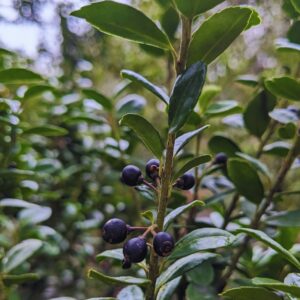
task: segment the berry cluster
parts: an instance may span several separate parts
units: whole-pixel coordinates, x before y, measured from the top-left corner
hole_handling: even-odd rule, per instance
[[[103,239],[107,242],[113,244],[121,243],[125,241],[129,233],[133,232],[137,230],[142,230],[145,232],[140,236],[131,238],[126,241],[123,246],[123,251],[124,259],[122,265],[123,268],[126,269],[130,268],[132,263],[138,263],[142,261],[146,258],[148,251],[147,241],[146,240],[148,233],[152,233],[153,237],[153,248],[158,256],[165,257],[169,255],[172,251],[174,247],[174,239],[170,234],[166,232],[162,232],[156,233],[153,226],[148,227],[132,227],[128,225],[121,219],[113,218],[106,222],[103,227]]]

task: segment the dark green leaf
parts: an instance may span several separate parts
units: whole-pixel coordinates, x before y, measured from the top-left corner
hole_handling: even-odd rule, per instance
[[[297,130],[297,125],[296,127],[295,123],[287,123],[287,124],[283,126],[278,129],[278,134],[280,138],[285,139],[291,139],[295,137]]]
[[[200,60],[208,64],[213,61],[230,46],[233,41],[245,30],[250,20],[254,10],[248,7],[240,7],[229,7],[213,15],[204,22],[194,34],[189,48],[188,59],[188,64],[190,65],[199,60]]]
[[[94,90],[90,89],[83,89],[82,91],[85,96],[91,99],[93,99],[101,105],[106,109],[108,110],[112,110],[113,106],[111,100],[102,94]]]
[[[233,100],[222,100],[224,101],[219,101],[214,103],[209,106],[205,112],[205,114],[208,118],[217,117],[222,117],[233,114],[238,113],[239,113],[243,110],[239,106],[237,102]]]
[[[245,197],[250,201],[258,205],[264,197],[264,188],[262,183],[255,169],[246,161],[241,159],[231,158],[227,164],[228,174],[231,180],[234,184],[239,193]]]
[[[54,88],[50,86],[46,85],[40,85],[36,86],[33,86],[29,88],[28,89],[25,93],[23,98],[26,100],[31,99],[31,100],[41,96],[44,93],[50,91],[54,91]]]
[[[43,81],[43,78],[38,74],[26,69],[16,68],[10,68],[12,69],[8,69],[2,70],[0,72],[0,83],[7,84],[33,84],[38,83]]]
[[[221,3],[225,1],[223,0],[212,0],[208,1],[198,0],[175,0],[176,5],[180,12],[183,14],[187,17],[191,19],[198,15],[203,13],[211,9]]]
[[[242,228],[237,230],[237,232],[242,233],[240,232],[245,233],[267,245],[277,252],[280,255],[287,260],[292,264],[299,269],[300,269],[300,263],[297,259],[291,252],[284,248],[277,242],[272,239],[265,233],[261,231],[247,228]]]
[[[259,83],[258,77],[254,75],[250,74],[245,74],[247,75],[242,75],[238,77],[237,77],[236,81],[241,84],[251,87],[256,87]]]
[[[226,231],[220,229],[214,228],[200,228],[202,229],[197,229],[193,231],[186,235],[177,242],[175,248],[171,254],[168,258],[168,260],[175,260],[182,257],[204,250],[213,249],[230,246],[235,238],[232,234]]]
[[[158,28],[156,24],[143,13],[131,6],[111,1],[101,1],[103,2],[93,3],[76,11],[72,12],[72,15],[84,19],[96,28],[101,31],[108,34],[122,37],[135,42],[154,46],[159,48],[170,49],[171,47],[170,43],[166,35]]]
[[[270,117],[280,123],[284,124],[293,123],[298,121],[298,116],[294,112],[289,110],[290,109],[284,109],[277,108],[275,109],[269,113]]]
[[[202,113],[205,113],[208,106],[213,98],[217,96],[221,91],[221,87],[216,85],[205,85],[203,88],[203,89],[198,101],[199,106]]]
[[[107,123],[107,120],[102,117],[97,116],[93,116],[86,114],[83,114],[79,115],[73,116],[65,119],[65,123],[70,124],[76,124],[84,122],[85,123],[90,124],[94,124],[98,125],[102,124]]]
[[[291,0],[291,2],[297,12],[300,13],[300,0]]]
[[[65,129],[64,128],[52,125],[43,125],[45,126],[40,126],[31,128],[24,130],[23,134],[34,134],[43,136],[48,137],[62,136],[68,134],[68,131]]]
[[[300,101],[300,83],[296,80],[294,78],[283,76],[284,77],[279,77],[266,80],[265,83],[266,87],[270,90],[270,92],[279,97],[281,97],[287,99],[296,101]]]
[[[290,150],[291,146],[289,143],[278,141],[280,142],[275,142],[271,144],[266,145],[263,149],[263,152],[266,154],[279,156],[284,157],[287,155]]]
[[[230,139],[224,136],[220,135],[214,135],[210,140],[208,144],[209,148],[214,154],[219,154],[217,153],[224,152],[227,156],[231,157],[236,156],[236,153],[241,151],[238,145]]]
[[[177,78],[172,94],[170,98],[170,102],[168,115],[169,119],[169,133],[176,133],[184,125],[195,106],[201,93],[203,86],[205,82],[206,74],[206,65],[200,61],[190,66],[188,69],[187,69]]]
[[[289,211],[279,212],[270,216],[269,216],[265,219],[265,223],[269,224],[267,225],[282,227],[300,227],[300,210],[296,210],[292,211]]]
[[[145,106],[146,105],[146,101],[144,97],[134,94],[130,94],[119,100],[116,106],[117,112],[117,117],[120,118],[127,114],[135,114],[140,113]]]
[[[177,138],[176,137],[174,148],[174,155],[177,155],[180,150],[183,149],[184,146],[190,142],[192,138],[193,138],[209,127],[209,125],[206,125],[202,127],[190,132],[186,133],[182,135]]]
[[[300,34],[299,36],[300,28],[300,20],[296,21],[294,21],[287,34],[288,40],[292,43],[296,44],[300,44]]]
[[[186,275],[189,281],[197,285],[209,286],[213,281],[214,279],[214,269],[211,263],[212,262],[207,261],[205,262],[199,266],[188,272]]]
[[[179,24],[180,19],[178,13],[171,5],[164,13],[162,17],[161,18],[161,23],[162,27],[167,34],[171,40],[173,40]]]
[[[162,158],[161,157],[163,153],[164,147],[160,136],[156,129],[145,119],[139,115],[135,114],[128,114],[124,116],[123,116],[119,123],[122,125],[127,126],[134,130],[137,135],[148,149],[158,158]]]
[[[175,291],[181,280],[181,277],[178,277],[170,281],[166,284],[162,286],[159,290],[158,294],[157,295],[157,300],[171,300],[171,298]]]
[[[90,269],[88,273],[88,277],[91,278],[96,279],[109,285],[117,285],[121,286],[124,285],[128,285],[147,286],[150,282],[150,281],[146,279],[133,277],[129,276],[111,277],[97,271],[93,269]]]
[[[164,92],[164,90],[156,86],[144,77],[141,75],[133,71],[129,70],[122,70],[121,73],[122,77],[138,83],[151,92],[167,104],[169,103],[169,99],[168,95]]]
[[[174,174],[173,179],[174,181],[185,173],[194,168],[200,165],[208,162],[211,160],[211,156],[209,155],[201,155],[201,156],[194,158],[190,160],[186,163]]]
[[[244,286],[227,290],[225,292],[221,293],[225,300],[247,300],[251,299],[260,300],[281,300],[282,298],[274,293],[266,289],[258,287]]]
[[[97,255],[96,258],[97,261],[100,262],[107,258],[115,259],[118,260],[122,261],[124,257],[122,249],[115,249],[111,250],[107,250]]]
[[[164,230],[166,231],[170,225],[176,218],[187,210],[193,207],[199,206],[203,206],[204,204],[202,201],[196,200],[190,203],[179,207],[170,212],[165,218],[164,223]]]
[[[26,273],[24,274],[16,275],[4,274],[2,278],[4,285],[8,286],[16,284],[20,284],[34,281],[38,280],[40,278],[38,274],[32,273]]]
[[[273,110],[276,104],[276,98],[271,94],[268,91],[262,90],[248,105],[244,113],[244,122],[246,127],[250,133],[258,137],[261,137],[267,128],[269,124],[270,120],[269,112]]]

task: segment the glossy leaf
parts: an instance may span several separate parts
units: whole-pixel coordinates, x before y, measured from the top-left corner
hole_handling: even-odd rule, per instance
[[[130,113],[136,114],[141,112],[145,106],[146,102],[145,98],[139,95],[133,94],[129,94],[117,102],[116,106],[117,114],[117,118],[121,118],[125,115]]]
[[[291,294],[295,296],[300,297],[300,288],[299,286],[289,285],[273,279],[257,277],[252,279],[252,283],[257,286],[264,287],[269,289],[273,289],[279,291],[285,292]]]
[[[238,145],[230,139],[224,136],[220,135],[215,135],[210,139],[208,144],[209,148],[214,154],[219,154],[217,153],[223,152],[229,157],[237,156],[236,155],[236,153],[241,151]]]
[[[171,6],[169,6],[169,7],[163,14],[161,18],[161,23],[162,27],[167,34],[170,39],[170,40],[174,40],[176,32],[180,22],[180,19],[177,10],[175,9]]]
[[[154,46],[159,48],[166,49],[171,48],[170,43],[166,35],[158,28],[156,24],[143,13],[131,6],[111,1],[101,1],[103,2],[93,3],[83,7],[76,11],[72,12],[72,15],[84,19],[99,30],[110,35],[119,36],[135,42]]]
[[[121,73],[122,77],[138,83],[151,92],[167,104],[169,103],[169,97],[165,92],[164,90],[150,82],[150,81],[141,75],[133,71],[129,70],[122,70]]]
[[[5,198],[0,201],[0,207],[11,207],[24,208],[28,208],[33,206],[36,205],[29,202],[19,199],[9,198]]]
[[[124,288],[118,293],[117,298],[119,300],[137,299],[143,299],[144,297],[143,290],[142,292],[141,288],[135,285],[132,285]]]
[[[276,43],[276,50],[280,53],[292,54],[296,54],[299,55],[300,53],[300,46],[299,44],[286,41],[281,41]]]
[[[176,133],[185,123],[190,114],[193,110],[197,102],[202,90],[203,86],[205,82],[206,74],[206,65],[200,61],[195,63],[188,68],[177,78],[170,100],[168,116],[169,122],[169,133]]]
[[[188,54],[188,64],[190,65],[199,60],[200,60],[208,64],[213,61],[229,47],[232,43],[247,27],[252,15],[253,11],[250,7],[240,7],[236,6],[227,8],[213,15],[205,21],[193,35]]]
[[[12,69],[8,69],[2,70],[0,72],[0,83],[7,84],[32,84],[39,83],[43,81],[43,78],[38,74],[26,69],[18,68],[10,68]]]
[[[157,285],[156,289],[158,290],[160,288],[165,284],[175,278],[184,274],[190,270],[196,267],[205,261],[212,258],[216,257],[216,254],[210,253],[194,253],[196,254],[189,255],[182,258],[178,260],[171,265],[161,274],[157,280]]]
[[[130,127],[134,131],[144,144],[157,158],[161,158],[162,154],[163,154],[164,146],[163,144],[160,136],[156,129],[145,119],[139,115],[135,114],[127,114],[120,120],[120,124],[126,126]]]
[[[225,300],[247,300],[251,299],[260,300],[267,300],[265,299],[272,300],[281,300],[282,298],[274,293],[264,288],[259,287],[245,286],[241,286],[241,287],[230,289],[222,293],[222,297],[223,296]]]
[[[43,126],[34,127],[27,129],[25,129],[23,133],[24,134],[34,134],[43,136],[48,137],[62,136],[68,134],[68,131],[65,129],[64,128],[53,125],[45,125]]]
[[[198,0],[175,0],[176,5],[179,11],[187,17],[191,19],[198,15],[203,13],[211,9],[221,3],[225,1],[223,0],[212,0],[208,1]]]
[[[233,100],[222,100],[224,101],[219,101],[211,104],[207,109],[205,112],[205,114],[208,118],[217,117],[223,117],[228,115],[242,112],[242,108],[237,104],[239,103]]]
[[[119,260],[121,261],[124,258],[123,251],[122,249],[113,249],[111,250],[107,250],[97,255],[96,258],[97,261],[100,262],[107,258],[109,258]]]
[[[231,245],[235,238],[232,234],[226,231],[220,229],[214,228],[202,228],[194,230],[186,235],[177,242],[175,248],[172,253],[168,258],[168,260],[175,260],[200,251],[211,249],[215,249],[223,247],[227,247]]]
[[[274,155],[282,157],[285,157],[288,153],[291,147],[292,146],[288,143],[280,141],[270,144],[266,145],[263,149],[263,151],[265,154]]]
[[[270,117],[278,122],[283,124],[294,123],[298,121],[299,119],[297,115],[292,111],[288,109],[278,108],[275,109],[269,113]]]
[[[101,105],[106,109],[108,110],[112,110],[113,106],[111,100],[102,94],[92,89],[83,89],[82,91],[85,96],[91,99],[93,99]]]
[[[245,197],[250,201],[258,205],[264,197],[264,187],[256,171],[247,161],[240,159],[230,158],[227,164],[228,174],[231,180],[234,184],[238,192]]]
[[[164,230],[166,231],[171,224],[176,218],[187,210],[193,207],[199,206],[203,206],[204,204],[202,201],[196,200],[190,203],[179,207],[170,212],[165,218],[164,223]]]
[[[266,87],[268,88],[270,92],[279,97],[281,97],[285,99],[296,101],[300,101],[300,82],[290,77],[284,76],[282,77],[277,77],[270,79],[266,80],[265,83]]]
[[[200,109],[202,113],[206,113],[205,112],[210,103],[212,99],[218,95],[221,91],[221,87],[216,85],[205,85],[199,98],[198,103]]]
[[[18,215],[19,219],[23,221],[24,223],[29,224],[37,224],[47,220],[51,217],[52,213],[52,209],[48,207],[44,207],[37,205],[35,205],[28,208],[22,210]]]
[[[265,233],[261,231],[247,228],[242,228],[237,230],[237,232],[241,233],[245,233],[253,238],[257,239],[258,240],[270,247],[274,250],[280,255],[287,260],[297,268],[300,269],[300,263],[297,259],[291,252],[284,248],[277,242],[272,239]]]
[[[270,120],[269,112],[273,110],[276,104],[276,99],[270,92],[263,90],[256,95],[252,101],[248,104],[243,116],[245,125],[248,131],[252,134],[260,138],[266,130],[269,124]]]
[[[173,179],[174,181],[185,173],[194,168],[199,166],[200,165],[208,162],[211,160],[211,156],[209,155],[201,155],[201,156],[194,158],[190,160],[186,163],[174,174]]]
[[[177,155],[179,151],[183,149],[183,147],[187,145],[193,138],[209,127],[209,125],[206,125],[202,127],[190,132],[188,132],[176,138],[174,146],[174,155]]]
[[[43,243],[42,241],[35,239],[27,239],[12,247],[6,254],[2,261],[2,270],[7,273],[11,271],[27,260],[29,258],[37,251],[42,247]]]
[[[121,286],[124,285],[128,285],[147,286],[150,282],[150,281],[146,279],[133,277],[129,276],[111,277],[97,271],[93,269],[90,269],[88,273],[88,277],[91,278],[96,279],[100,281],[109,285],[117,285]]]
[[[164,285],[160,288],[158,293],[157,296],[157,300],[171,300],[171,298],[174,293],[180,282],[182,277],[180,276],[170,281]]]

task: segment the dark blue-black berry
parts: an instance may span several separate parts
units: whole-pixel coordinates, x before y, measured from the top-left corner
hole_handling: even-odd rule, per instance
[[[154,180],[159,176],[159,168],[160,164],[159,160],[155,159],[152,159],[148,161],[146,165],[146,173],[148,177]]]
[[[216,154],[214,162],[216,164],[225,165],[227,162],[228,158],[226,154],[222,152],[217,154]]]
[[[195,179],[193,175],[188,173],[185,174],[179,178],[178,179],[175,185],[178,188],[184,190],[188,190],[192,188],[195,184]]]
[[[122,264],[122,268],[125,269],[129,269],[131,266],[131,262],[129,260],[123,259]]]
[[[128,231],[128,227],[126,223],[122,220],[121,219],[113,218],[106,222],[103,227],[103,232],[102,236],[105,241],[112,244],[115,244],[123,242],[126,239]]]
[[[174,240],[172,236],[169,233],[165,232],[160,232],[156,234],[153,240],[153,246],[156,253],[160,256],[164,257],[169,256],[172,251],[174,247]]]
[[[147,254],[147,244],[145,239],[140,237],[136,237],[131,239],[130,239],[125,243],[123,247],[124,261],[127,262],[137,263],[143,261],[145,258]]]
[[[122,172],[121,181],[127,185],[132,186],[136,186],[142,183],[143,181],[143,177],[140,169],[137,167],[133,165],[129,165],[125,167]]]

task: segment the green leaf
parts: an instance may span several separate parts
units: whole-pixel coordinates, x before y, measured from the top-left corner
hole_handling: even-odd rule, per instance
[[[283,299],[279,296],[278,296],[274,293],[266,289],[258,287],[246,286],[242,286],[240,287],[227,290],[225,292],[221,293],[225,300],[247,300],[251,299],[260,300],[278,300]]]
[[[180,276],[170,281],[164,285],[160,288],[158,293],[157,296],[157,300],[171,300],[171,298],[173,295],[176,289],[180,282],[182,277]]]
[[[293,78],[285,76],[281,77],[278,77],[269,79],[265,81],[265,84],[269,91],[275,95],[276,96],[281,97],[285,99],[297,101],[300,101],[300,83],[296,80]]]
[[[91,99],[93,99],[98,103],[104,107],[106,109],[110,111],[112,110],[113,106],[111,100],[102,94],[92,89],[83,89],[82,91],[85,96]]]
[[[261,231],[247,228],[242,228],[237,230],[237,232],[241,233],[245,233],[253,238],[257,239],[258,240],[267,245],[277,252],[280,255],[287,260],[292,264],[299,269],[300,269],[300,263],[297,259],[291,252],[284,248],[277,242],[272,239],[265,233]]]
[[[284,283],[288,285],[292,285],[295,286],[300,287],[300,274],[298,273],[289,273],[284,279]]]
[[[147,210],[147,211],[141,213],[141,216],[145,218],[151,222],[151,224],[154,224],[155,222],[155,218],[153,212],[151,210]]]
[[[292,54],[296,54],[299,55],[300,53],[300,45],[295,43],[293,43],[286,41],[281,41],[276,43],[276,50],[280,53]]]
[[[287,37],[290,42],[297,45],[298,44],[299,46],[300,42],[300,38],[299,34],[300,30],[300,20],[296,20],[298,21],[294,21],[292,25],[290,27],[287,34]]]
[[[137,299],[144,299],[144,295],[143,292],[140,287],[139,287],[135,285],[132,285],[125,288],[124,288],[118,293],[117,298],[119,300]]]
[[[278,129],[278,134],[280,138],[285,139],[291,139],[295,137],[297,130],[297,125],[296,127],[295,123],[288,123]]]
[[[176,138],[174,146],[174,155],[176,156],[181,149],[190,142],[192,138],[193,138],[209,127],[209,125],[206,125],[202,127],[190,132],[184,134]]]
[[[211,160],[211,156],[209,155],[201,155],[201,156],[194,158],[190,160],[181,167],[173,176],[173,180],[175,180],[181,176],[185,173],[194,168],[200,165],[208,162]]]
[[[133,71],[129,70],[122,70],[121,73],[122,77],[138,83],[151,92],[159,98],[166,104],[170,103],[169,102],[169,97],[165,92],[164,90],[158,87],[141,75]]]
[[[200,206],[204,206],[204,202],[197,200],[194,201],[190,203],[179,207],[170,212],[165,218],[164,223],[164,230],[166,231],[171,224],[176,218],[187,210],[193,207]]]
[[[196,16],[205,12],[211,9],[221,3],[225,1],[223,0],[212,0],[208,1],[198,0],[175,0],[176,5],[179,11],[187,17],[191,19],[192,19]]]
[[[184,125],[188,118],[190,113],[192,112],[198,100],[202,90],[205,81],[206,73],[206,66],[203,62],[199,61],[187,68],[177,79],[170,99],[170,102],[168,115],[169,119],[169,133],[176,133]]]
[[[164,49],[170,49],[171,47],[170,43],[166,35],[158,28],[156,24],[143,13],[131,6],[111,1],[103,1],[101,2],[95,3],[85,6],[78,10],[71,13],[71,15],[84,19],[100,31],[115,36],[119,36],[132,41]]]
[[[169,7],[163,14],[161,18],[161,24],[163,29],[167,34],[170,39],[170,40],[174,40],[177,29],[179,25],[180,19],[177,10],[175,9],[171,6],[169,6]]]
[[[19,199],[7,198],[0,200],[0,207],[11,207],[24,208],[28,208],[36,205],[29,202]]]
[[[45,125],[43,126],[34,127],[27,129],[25,129],[23,133],[24,134],[34,134],[43,136],[48,137],[62,136],[68,134],[68,131],[65,129],[64,128],[52,125]]]
[[[291,2],[297,12],[300,13],[300,1],[298,0],[291,0]]]
[[[275,109],[269,113],[270,117],[278,122],[282,124],[295,123],[298,121],[298,116],[294,112],[289,110],[290,109],[277,108]]]
[[[68,124],[76,124],[84,122],[88,124],[93,124],[100,125],[108,122],[107,121],[107,120],[102,117],[98,116],[93,116],[86,114],[82,114],[80,115],[79,115],[68,117],[63,121]]]
[[[96,258],[97,261],[100,262],[107,258],[114,259],[121,261],[122,261],[124,257],[122,249],[114,249],[110,250],[107,250],[97,255]]]
[[[231,245],[235,239],[235,236],[228,232],[220,229],[214,228],[203,228],[194,230],[182,238],[176,243],[175,248],[171,254],[168,258],[168,260],[176,260],[187,255],[188,255],[205,250],[221,248],[222,247],[227,247]]]
[[[38,86],[33,86],[29,88],[28,88],[23,97],[24,100],[29,100],[35,99],[42,95],[44,93],[48,91],[54,91],[54,88],[48,85],[36,85]]]
[[[264,222],[269,225],[273,226],[284,227],[300,227],[300,210],[295,210],[293,211],[287,211],[279,212],[270,216],[267,217]]]
[[[43,81],[43,78],[38,74],[26,69],[18,68],[10,68],[12,69],[8,69],[2,70],[0,72],[0,83],[7,84],[33,84],[38,83]]]
[[[158,158],[160,159],[162,155],[164,150],[164,146],[160,136],[157,130],[145,119],[139,115],[135,114],[128,114],[124,116],[123,116],[119,123],[122,125],[127,126],[134,130],[137,135],[148,149]]]
[[[221,91],[222,90],[220,86],[214,85],[205,85],[199,98],[198,103],[200,109],[202,113],[205,113],[208,106],[213,98],[217,96]]]
[[[290,151],[291,145],[288,143],[280,141],[270,144],[266,145],[263,149],[264,154],[274,155],[282,157],[285,157],[288,153]]]
[[[91,278],[96,279],[109,285],[117,285],[121,286],[124,285],[128,285],[147,286],[150,282],[150,281],[146,279],[133,277],[129,276],[111,277],[97,271],[93,269],[90,269],[88,273],[88,277]]]
[[[208,262],[205,262],[199,266],[190,271],[186,274],[187,277],[189,282],[197,285],[208,286],[213,282],[215,274],[214,273],[214,269],[211,262],[207,261]]]
[[[236,153],[241,151],[238,145],[230,139],[224,136],[220,135],[214,135],[210,140],[208,144],[209,148],[214,154],[219,154],[217,153],[223,152],[229,157],[237,156],[236,155]]]
[[[242,75],[238,77],[237,76],[236,82],[237,82],[246,86],[253,87],[254,87],[258,86],[259,82],[258,76],[250,74],[244,74],[246,75]]]
[[[273,279],[257,277],[252,279],[252,283],[257,286],[264,287],[269,289],[273,289],[279,291],[285,292],[291,294],[295,296],[300,297],[300,287],[298,286],[291,285],[285,284],[279,281]]]
[[[8,286],[16,284],[20,284],[35,281],[39,279],[40,278],[38,274],[32,273],[24,273],[26,274],[14,275],[6,274],[2,275],[2,279],[4,284],[7,286]]]
[[[41,248],[43,244],[42,241],[35,239],[27,239],[14,246],[7,252],[2,261],[2,270],[7,273],[11,271],[27,260],[30,257],[37,251]]]
[[[140,113],[145,106],[146,105],[146,101],[144,97],[134,94],[130,94],[119,100],[116,106],[117,110],[117,117],[120,118],[127,114],[135,114]]]
[[[237,101],[231,100],[222,100],[224,101],[219,101],[214,103],[209,106],[205,112],[205,114],[208,118],[217,117],[221,117],[228,116],[228,115],[242,112],[242,108],[239,106]]]
[[[276,98],[271,94],[267,91],[263,90],[256,95],[252,101],[248,104],[243,116],[245,125],[248,131],[252,134],[260,138],[266,130],[270,122],[269,112],[273,110],[276,104]]]
[[[230,46],[233,41],[245,30],[250,20],[254,10],[248,7],[237,7],[229,7],[213,15],[207,19],[193,35],[188,54],[188,65],[190,65],[199,60],[200,60],[208,64],[213,61]]]
[[[18,215],[19,219],[23,221],[24,223],[34,225],[32,224],[37,224],[47,220],[51,217],[52,213],[52,209],[49,207],[44,207],[37,205],[35,205],[28,208],[23,209]]]
[[[247,161],[240,159],[234,158],[230,158],[227,164],[228,174],[231,180],[234,184],[239,193],[245,197],[250,201],[258,205],[264,197],[264,188],[262,183],[256,171]]]
[[[156,290],[157,289],[158,290],[164,285],[168,282],[177,277],[182,275],[196,267],[205,261],[209,259],[211,259],[217,256],[216,254],[210,253],[194,253],[196,254],[189,255],[182,258],[178,260],[171,265],[161,274],[157,280]]]

